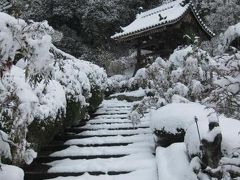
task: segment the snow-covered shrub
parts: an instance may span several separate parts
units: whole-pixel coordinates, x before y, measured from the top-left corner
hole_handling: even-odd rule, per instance
[[[211,89],[212,73],[212,69],[216,63],[214,61],[207,52],[202,50],[195,45],[194,45],[181,49],[173,51],[175,52],[170,56],[169,60],[171,63],[171,69],[170,74],[172,85],[170,93],[179,95],[194,101],[203,99],[208,93]]]
[[[198,117],[201,121],[201,119],[205,119],[209,112],[210,111],[205,111],[203,110],[207,107],[201,105],[197,103],[172,103],[160,108],[156,110],[152,110],[151,113],[151,127],[152,131],[157,137],[158,143],[162,146],[167,146],[175,142],[183,142],[185,134],[189,126],[195,123],[195,117]]]
[[[85,106],[87,102],[86,101],[91,95],[90,90],[91,92],[91,88],[89,80],[87,76],[81,69],[81,64],[79,60],[63,60],[65,61],[60,61],[60,63],[56,64],[54,68],[54,79],[55,79],[60,82],[62,86],[63,86],[66,93],[67,99],[75,102],[79,102],[82,106]]]
[[[129,78],[127,76],[123,75],[116,75],[109,77],[107,81],[107,88],[106,90],[107,94],[111,94],[117,92],[121,92],[127,89],[128,81]]]
[[[12,159],[12,157],[9,143],[10,143],[8,135],[4,132],[0,130],[0,168],[1,166],[1,157],[7,158],[8,159]]]
[[[146,68],[140,69],[136,74],[136,76],[129,80],[129,84],[136,87],[149,87],[155,90],[155,95],[161,102],[164,98],[166,103],[177,102],[200,101],[209,95],[209,93],[213,87],[212,88],[213,73],[212,69],[215,67],[215,62],[206,51],[199,49],[196,44],[176,49],[169,59],[165,61],[161,58],[157,58],[153,64]],[[147,104],[145,99],[145,103],[140,103],[138,110],[144,107],[142,105]],[[155,103],[150,103],[153,107],[157,107],[153,104]]]
[[[133,75],[134,68],[136,63],[136,58],[135,54],[132,54],[132,55],[124,57],[120,57],[120,58],[116,60],[111,62],[109,67],[108,69],[108,73],[109,75],[124,74],[131,76]]]
[[[162,93],[168,88],[169,84],[167,77],[169,69],[170,66],[168,62],[167,62],[160,57],[156,59],[155,62],[148,67],[140,69],[136,72],[135,76],[130,79],[128,83],[128,88],[131,89],[146,88],[153,89],[151,88],[157,89]]]
[[[230,55],[226,54],[222,56],[219,56],[215,57],[217,64],[215,71],[215,75],[216,77],[214,81],[214,85],[215,87],[208,98],[206,99],[208,103],[209,103],[220,112],[225,114],[229,116],[239,118],[240,116],[240,72],[240,52],[238,52],[232,55]]]
[[[239,44],[235,44],[234,46],[234,41],[239,41],[240,35],[240,23],[239,23],[228,27],[228,29],[226,31],[213,38],[212,39],[211,41],[203,42],[202,45],[203,49],[207,51],[213,55],[214,56],[221,56],[225,54],[223,53],[231,53],[237,50],[239,50]],[[233,45],[234,47],[231,46]]]
[[[0,120],[1,127],[8,132],[10,137],[17,145],[16,152],[14,152],[13,159],[15,163],[23,158],[29,150],[27,149],[31,146],[26,141],[28,131],[28,127],[34,120],[39,122],[45,120],[49,118],[53,120],[58,116],[64,115],[66,106],[65,92],[60,84],[56,81],[52,80],[48,80],[48,84],[42,81],[34,85],[35,88],[33,88],[26,82],[24,70],[21,69],[15,66],[12,66],[10,71],[5,72],[1,80],[1,99],[2,105],[0,109],[1,113]],[[43,122],[46,124],[49,122]],[[21,150],[22,152],[18,151]]]
[[[107,75],[104,69],[90,62],[78,59],[60,50],[53,46],[52,45],[51,50],[55,57],[56,61],[54,65],[54,73],[53,71],[54,78],[58,80],[64,87],[67,93],[67,97],[68,101],[71,101],[76,103],[80,103],[79,108],[84,107],[91,105],[88,107],[90,111],[94,111],[96,109],[103,99],[103,94],[107,87]]]
[[[45,22],[37,23],[30,21],[28,23],[20,19],[16,19],[4,13],[0,13],[1,18],[0,27],[1,29],[0,34],[1,50],[0,54],[1,60],[1,73],[8,68],[13,64],[17,63],[18,60],[22,58],[26,61],[26,75],[34,81],[39,80],[35,77],[37,76],[49,78],[50,74],[51,66],[48,65],[53,62],[53,58],[49,52],[51,43],[51,37],[49,34],[54,30]]]
[[[53,30],[46,22],[36,23],[31,21],[27,22],[23,20],[14,18],[4,13],[0,13],[1,22],[0,23],[0,67],[1,83],[0,87],[1,95],[0,99],[1,105],[0,109],[1,113],[1,126],[9,135],[11,140],[16,143],[16,147],[14,147],[13,160],[14,164],[20,164],[29,152],[34,152],[30,149],[30,145],[26,140],[28,130],[28,126],[32,123],[35,118],[39,119],[51,116],[55,119],[56,114],[61,113],[65,111],[65,94],[58,83],[50,80],[50,77],[52,69],[53,57],[50,52],[51,40],[51,36],[49,35]],[[19,60],[25,61],[24,69],[12,65],[17,64]],[[60,92],[57,95],[51,96],[58,91]]]
[[[82,107],[91,104],[91,97],[95,108],[99,104],[106,86],[107,75],[103,69],[91,63],[77,59],[59,50],[53,46],[51,36],[54,32],[52,28],[45,22],[38,23],[31,21],[26,22],[20,19],[16,19],[4,13],[0,13],[0,79],[0,126],[8,135],[13,144],[12,156],[14,164],[22,164],[24,159],[26,163],[31,163],[36,154],[33,150],[32,147],[36,150],[52,138],[62,128],[65,121],[66,109],[77,109],[78,114]],[[67,104],[69,100],[77,103],[77,108]],[[58,130],[51,130],[58,128]]]

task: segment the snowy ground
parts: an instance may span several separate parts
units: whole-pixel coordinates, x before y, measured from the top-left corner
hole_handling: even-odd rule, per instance
[[[15,166],[5,165],[1,164],[0,169],[0,180],[23,180],[24,176],[24,174],[23,170]]]
[[[123,95],[125,96],[138,97],[142,97],[146,96],[146,90],[140,88],[140,89],[135,91],[127,92],[113,94],[109,97],[115,97]]]
[[[61,177],[53,179],[55,180],[148,180],[157,180],[157,169],[155,157],[153,153],[155,153],[155,143],[149,127],[149,119],[145,119],[141,124],[134,128],[131,122],[127,118],[127,114],[130,110],[133,103],[123,102],[125,101],[109,100],[103,102],[100,109],[95,113],[98,114],[105,113],[100,115],[91,120],[84,126],[82,128],[87,130],[75,135],[94,136],[80,139],[71,139],[65,142],[65,145],[69,145],[69,147],[63,150],[51,154],[50,157],[66,157],[66,159],[59,160],[48,163],[50,167],[48,171],[50,173],[71,173],[86,172],[83,176],[75,177]],[[116,158],[114,158],[76,159],[70,159],[70,157],[77,156],[98,156],[101,155],[124,155]],[[107,175],[94,176],[87,173],[88,172],[105,172]],[[119,146],[100,146],[94,147],[90,145],[110,144],[115,144],[119,143]],[[108,175],[108,172],[130,172],[126,174],[116,175]],[[86,147],[79,147],[76,145],[89,145]],[[121,145],[121,143],[125,143],[128,145]],[[122,114],[115,114],[120,113]]]

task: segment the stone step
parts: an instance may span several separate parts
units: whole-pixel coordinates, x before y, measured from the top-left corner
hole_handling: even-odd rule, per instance
[[[102,116],[97,116],[93,118],[94,120],[99,119],[128,119],[127,115],[126,117],[124,116],[123,118],[122,116],[118,117],[116,115],[116,117]]]
[[[139,124],[135,126],[131,123],[127,123],[109,124],[104,123],[102,124],[86,124],[85,126],[75,127],[73,128],[78,129],[91,129],[95,130],[94,129],[98,130],[105,129],[116,128],[114,129],[123,128],[139,128],[143,127],[150,126],[150,123],[149,122],[146,122]]]
[[[54,161],[66,159],[76,160],[79,159],[83,159],[81,160],[85,159],[87,160],[91,159],[95,159],[99,158],[103,159],[118,158],[123,157],[128,155],[130,154],[117,154],[113,155],[98,155],[82,156],[65,156],[61,157],[57,156],[58,157],[47,156],[41,155],[37,157],[38,158],[34,160],[34,163],[48,163]]]
[[[117,116],[122,117],[127,117],[129,113],[96,113],[98,114],[93,114],[89,117],[93,118],[105,116],[114,117],[119,117]]]
[[[54,140],[59,141],[66,141],[70,139],[80,139],[84,138],[99,137],[109,137],[114,136],[110,134],[102,135],[82,135],[74,134],[76,135],[72,134],[66,134],[64,135],[56,136],[54,139]],[[132,133],[128,134],[117,134],[122,136],[124,137],[127,137],[135,135],[144,134],[148,134],[146,133]]]
[[[90,121],[83,123],[82,123],[75,125],[71,126],[74,127],[79,127],[87,125],[96,125],[107,124],[111,125],[114,124],[112,125],[117,124],[132,124],[132,122],[130,121],[126,121],[120,122],[122,121],[116,122],[113,121],[112,123],[110,120],[108,120],[103,122],[99,121],[100,122],[94,121]]]
[[[38,172],[32,171],[34,172],[25,172],[25,176],[24,180],[44,180],[51,179],[59,177],[76,177],[84,175],[86,173],[87,173],[94,176],[105,175],[105,174],[112,175],[118,175],[131,173],[129,172],[122,171],[118,172],[112,172],[114,171],[108,172],[86,172],[70,173],[63,173],[65,172],[59,173],[51,173],[36,171]]]
[[[85,131],[96,131],[101,129],[97,129],[83,128],[68,128],[64,131],[67,133],[69,132],[70,133],[81,133]],[[123,128],[109,128],[105,130],[135,130],[139,128],[135,127],[125,127]],[[142,127],[138,127],[141,128],[149,128],[149,126],[140,126]]]
[[[51,145],[46,146],[42,149],[43,153],[45,151],[49,151],[54,152],[63,150],[71,146],[72,145],[67,145],[63,143],[65,142],[58,142],[60,143],[54,142],[56,143],[52,143]],[[102,144],[91,144],[85,145],[79,144],[74,146],[83,147],[101,147],[105,146],[109,147],[114,146],[126,146],[130,144],[134,144],[132,143],[106,143]]]
[[[129,123],[130,121],[130,123],[132,122],[128,119],[108,119],[102,118],[104,119],[99,118],[95,118],[95,119],[90,120],[86,123],[94,124],[101,123]]]
[[[72,133],[68,133],[69,135],[73,135],[90,136],[104,136],[102,137],[107,136],[119,135],[123,136],[126,135],[130,135],[147,134],[151,134],[152,132],[150,128],[136,128],[138,129],[130,130],[103,130],[89,131],[85,131],[78,134]]]

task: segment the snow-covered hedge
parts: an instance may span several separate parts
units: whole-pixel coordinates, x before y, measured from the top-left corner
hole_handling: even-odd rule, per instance
[[[106,88],[107,76],[103,69],[93,64],[83,60],[79,60],[59,50],[53,45],[51,36],[55,31],[50,27],[46,21],[38,23],[31,21],[26,22],[20,19],[16,19],[4,13],[0,13],[0,79],[0,126],[9,136],[10,143],[13,148],[13,154],[12,159],[14,164],[21,164],[24,159],[26,163],[30,163],[36,154],[31,148],[38,149],[37,145],[41,146],[40,138],[42,138],[44,143],[50,140],[53,135],[58,132],[57,129],[61,130],[62,126],[68,118],[64,118],[70,110],[75,109],[78,114],[84,115],[86,108],[90,106],[92,101],[96,104],[90,108],[94,108],[101,102],[103,92]]]

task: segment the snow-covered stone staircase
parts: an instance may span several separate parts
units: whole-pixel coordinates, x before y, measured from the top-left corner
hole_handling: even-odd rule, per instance
[[[148,118],[136,127],[133,127],[132,123],[126,118],[133,104],[126,102],[114,100],[105,100],[90,121],[80,122],[79,126],[75,126],[67,129],[65,134],[55,138],[55,141],[45,148],[45,149],[33,163],[33,164],[26,169],[26,180],[40,180],[45,179],[68,180],[157,180],[157,174],[155,158],[153,154],[155,151],[153,138],[149,126]]]

